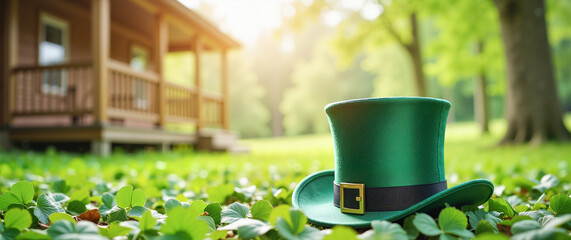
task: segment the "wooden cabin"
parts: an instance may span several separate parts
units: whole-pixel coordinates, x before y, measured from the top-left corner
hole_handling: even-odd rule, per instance
[[[5,0],[0,3],[1,10],[0,19],[2,55],[0,73],[0,145],[6,147],[14,143],[54,142],[69,143],[79,142],[88,143],[94,153],[105,155],[109,153],[113,143],[142,144],[156,144],[165,148],[173,144],[194,144],[201,148],[220,150],[230,147],[236,136],[229,133],[227,55],[228,49],[240,47],[238,43],[200,15],[175,0]],[[171,53],[188,52],[194,57],[189,67],[193,72],[185,84],[169,81],[165,76],[165,60]],[[217,79],[205,79],[203,57],[206,53],[219,56]],[[219,92],[205,90],[203,84],[212,81],[219,81]],[[169,125],[186,124],[191,128],[187,132],[172,131]]]

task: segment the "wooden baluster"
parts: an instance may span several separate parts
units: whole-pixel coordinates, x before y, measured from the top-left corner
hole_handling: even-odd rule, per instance
[[[20,111],[23,112],[30,112],[29,108],[31,104],[30,103],[29,99],[31,96],[30,91],[29,91],[31,86],[30,82],[32,77],[32,71],[27,70],[21,73],[26,76],[24,76],[22,86],[23,84],[22,105]]]
[[[109,81],[109,86],[111,87],[109,91],[109,104],[110,108],[112,108],[116,109],[118,104],[117,99],[118,84],[116,75],[114,71],[110,70]]]
[[[49,90],[48,86],[50,81],[50,76],[49,71],[48,69],[44,69],[43,71],[42,69],[41,89],[40,93],[42,97],[41,98],[42,107],[40,111],[41,112],[45,112],[49,105],[49,101],[48,94]]]
[[[119,82],[119,86],[117,90],[117,94],[116,98],[118,103],[117,106],[118,109],[122,109],[125,107],[124,98],[124,93],[125,83],[123,77],[119,74],[116,73],[115,76],[118,82]]]
[[[68,111],[73,111],[75,110],[74,106],[73,95],[75,95],[75,86],[74,82],[75,74],[75,67],[69,67],[67,71],[69,75],[68,76],[68,81],[66,84],[66,94],[64,98],[67,105],[66,107]]]
[[[36,69],[36,73],[35,86],[36,89],[34,95],[35,95],[35,99],[34,103],[35,107],[35,112],[41,112],[41,105],[43,104],[42,97],[43,96],[42,89],[42,72],[40,69]]]
[[[76,93],[74,101],[76,102],[76,108],[81,111],[87,110],[86,104],[87,104],[84,100],[85,96],[88,92],[83,90],[88,86],[88,80],[87,76],[89,76],[87,72],[87,68],[81,66],[78,70],[78,79],[76,89]]]
[[[122,108],[120,109],[127,109],[128,107],[128,100],[129,102],[127,89],[128,87],[128,80],[126,76],[122,74],[118,74],[118,75],[122,80],[123,84],[120,95],[122,100]]]

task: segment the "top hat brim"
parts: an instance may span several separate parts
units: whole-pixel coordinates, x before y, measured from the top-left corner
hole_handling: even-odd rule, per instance
[[[484,203],[492,196],[494,187],[490,181],[481,179],[466,182],[437,193],[403,210],[393,211],[388,211],[366,212],[362,215],[342,213],[338,207],[334,206],[334,191],[333,187],[334,177],[334,170],[325,170],[311,175],[302,180],[295,189],[292,198],[292,205],[297,208],[301,209],[306,214],[308,221],[316,225],[327,227],[331,227],[335,225],[343,225],[355,228],[370,228],[370,221],[377,220],[398,221],[412,214],[419,212],[435,215],[447,205],[459,207],[469,205],[479,205]]]

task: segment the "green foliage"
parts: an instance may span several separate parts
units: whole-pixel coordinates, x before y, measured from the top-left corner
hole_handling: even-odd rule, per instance
[[[17,198],[18,196],[18,201],[23,204],[30,203],[33,199],[33,197],[35,192],[34,188],[32,184],[28,182],[18,182],[11,186],[11,191]]]
[[[504,199],[498,198],[500,199],[490,199],[488,202],[489,207],[489,211],[495,211],[501,213],[505,217],[509,217],[509,218],[513,217],[516,213],[515,211],[509,203]]]
[[[115,198],[118,207],[126,209],[127,208],[131,208],[137,206],[144,206],[145,204],[146,198],[145,193],[140,189],[135,189],[134,191],[132,186],[128,185],[129,186],[122,187],[118,192]]]
[[[335,226],[331,229],[331,233],[323,237],[323,240],[357,240],[357,232],[353,229],[349,227],[345,226],[340,225],[336,226]]]
[[[172,209],[169,215],[166,219],[165,224],[161,226],[161,232],[167,236],[176,237],[185,236],[184,239],[203,239],[209,231],[209,228],[207,222],[198,218],[200,216],[201,212],[194,209],[181,207],[177,207],[174,209]]]
[[[233,51],[228,55],[229,63],[229,70],[228,79],[229,77],[230,110],[231,128],[240,133],[242,137],[266,137],[272,135],[269,127],[270,117],[270,113],[268,109],[263,103],[263,99],[268,90],[264,88],[260,85],[260,81],[263,76],[260,76],[259,72],[254,72],[252,67],[253,63],[249,60],[248,53],[244,51]]]
[[[53,223],[61,220],[69,221],[70,222],[75,223],[76,221],[71,215],[64,213],[57,212],[49,215],[49,221]]]
[[[272,206],[269,202],[265,200],[261,200],[252,205],[251,210],[250,208],[251,214],[253,219],[255,219],[263,221],[268,221],[273,211],[273,207]]]
[[[276,222],[276,228],[281,236],[287,240],[310,239],[318,239],[322,237],[323,233],[316,229],[310,226],[306,226],[307,218],[301,210],[290,208],[288,213],[278,216]]]
[[[20,239],[76,238],[159,239],[223,238],[296,239],[389,239],[402,238],[404,233],[407,239],[445,238],[466,238],[485,239],[503,239],[512,233],[515,239],[556,239],[568,235],[571,214],[567,213],[570,177],[567,164],[559,160],[571,154],[564,145],[548,145],[530,149],[522,147],[498,148],[481,151],[482,147],[497,140],[492,138],[473,141],[466,136],[478,132],[452,126],[447,133],[447,178],[451,185],[470,179],[494,177],[496,193],[492,200],[482,206],[461,207],[464,213],[453,208],[443,208],[436,220],[424,213],[406,217],[402,227],[395,223],[380,221],[372,223],[370,230],[359,234],[350,228],[337,226],[332,229],[319,230],[308,224],[307,217],[286,203],[294,186],[291,182],[297,182],[309,173],[332,166],[332,156],[314,150],[330,146],[330,138],[309,137],[273,140],[274,147],[282,150],[281,154],[269,155],[274,150],[269,142],[254,147],[251,155],[237,155],[176,152],[160,154],[149,152],[139,155],[114,155],[109,158],[96,159],[89,156],[84,157],[84,168],[75,162],[70,166],[75,155],[58,155],[61,161],[49,161],[46,155],[38,154],[29,159],[30,154],[0,153],[1,188],[4,194],[11,193],[11,184],[37,175],[31,183],[35,188],[34,198],[26,204],[19,202],[7,211],[0,212],[0,218],[5,220],[0,226],[1,238]],[[87,174],[85,184],[70,186],[66,193],[53,194],[52,179],[67,178],[67,174],[74,174],[69,168],[79,166]],[[116,206],[115,199],[125,184],[139,187],[146,197],[145,206],[132,206],[133,193],[126,209]],[[99,225],[97,232],[80,230],[95,225],[80,216],[69,215],[71,209],[80,209],[80,205],[86,209],[98,210],[102,217],[94,220]],[[214,198],[226,200],[218,204],[211,199],[207,189],[226,184],[238,190],[227,191]],[[165,170],[157,169],[157,160],[170,159]],[[10,159],[25,158],[25,167],[20,167]],[[295,149],[311,149],[296,155]],[[3,166],[10,166],[11,172],[2,172]],[[55,210],[42,213],[41,209]],[[47,217],[47,221],[41,222],[42,217]],[[462,142],[463,147],[459,147],[457,141]],[[82,202],[87,196],[89,203]],[[26,216],[30,216],[30,225]],[[70,201],[74,193],[75,199]]]
[[[41,222],[45,224],[49,223],[49,216],[53,213],[58,213],[56,212],[64,213],[65,211],[60,205],[56,203],[50,198],[45,194],[41,194],[37,199],[37,206],[34,210],[34,214],[38,219]]]
[[[6,211],[13,206],[10,205],[24,205],[31,202],[33,198],[35,192],[34,188],[32,184],[28,182],[17,182],[11,186],[11,191],[3,193],[0,197],[0,210]]]
[[[406,231],[402,229],[400,225],[386,221],[373,220],[371,223],[372,230],[366,232],[359,236],[359,239],[375,240],[376,239],[386,239],[405,240],[409,239]]]
[[[152,215],[150,211],[145,211],[147,212],[143,213],[142,217],[139,222],[139,226],[142,232],[143,231],[152,230],[154,226],[155,226],[157,221]]]
[[[482,221],[488,222],[495,232],[499,231],[496,225],[501,222],[503,221],[488,212],[487,212],[483,210],[478,210],[476,211],[468,212],[464,213],[468,216],[470,225],[473,227],[471,228],[477,230],[478,232],[477,227],[482,223],[483,228],[488,226],[484,224],[483,225]]]
[[[229,205],[227,209],[222,210],[221,215],[221,222],[224,223],[232,223],[246,217],[249,211],[249,207],[245,205],[237,202],[230,205]]]
[[[99,234],[98,226],[90,222],[83,221],[76,224],[68,221],[59,221],[54,223],[48,228],[47,232],[50,237],[55,240],[60,239],[95,239],[107,239]]]
[[[216,224],[220,224],[222,216],[221,218],[222,206],[218,203],[211,203],[206,206],[204,210],[207,214],[208,212],[208,216],[212,217],[214,221]]]
[[[4,216],[4,228],[7,229],[13,228],[19,230],[17,231],[22,231],[30,227],[32,223],[32,218],[30,214],[27,210],[15,208],[13,208],[6,212]]]
[[[438,217],[439,222],[437,227],[437,225],[433,218],[426,214],[420,213],[417,214],[413,221],[414,226],[423,234],[429,236],[439,236],[442,238],[453,238],[453,236],[456,236],[464,238],[473,238],[474,234],[466,229],[467,225],[467,219],[466,215],[459,210],[455,208],[451,207],[447,207],[441,211]]]
[[[571,213],[571,199],[569,196],[563,195],[559,195],[553,196],[550,201],[549,208],[557,215]]]
[[[327,119],[323,109],[329,103],[337,101],[358,98],[362,98],[371,96],[372,84],[372,76],[360,70],[358,65],[346,70],[340,70],[335,67],[335,58],[331,54],[327,52],[327,45],[319,45],[314,50],[309,60],[303,60],[297,63],[291,77],[292,87],[286,90],[283,100],[280,106],[281,111],[284,115],[284,127],[286,135],[295,135],[311,133],[321,133],[329,131],[329,127]],[[327,91],[323,91],[324,86],[327,86]]]
[[[119,222],[116,222],[109,224],[109,226],[105,228],[99,228],[100,234],[105,237],[109,238],[113,238],[119,236],[123,236],[131,232],[132,229],[128,227],[121,226]]]

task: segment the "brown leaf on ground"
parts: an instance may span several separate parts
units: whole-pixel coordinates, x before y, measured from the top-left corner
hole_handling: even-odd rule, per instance
[[[511,231],[511,226],[509,226],[498,223],[496,226],[498,227],[499,232],[507,234],[508,236],[512,236]]]
[[[93,209],[91,210],[90,210],[81,214],[82,215],[77,216],[80,222],[81,221],[88,221],[98,224],[101,217],[100,213],[99,213],[98,209]]]

